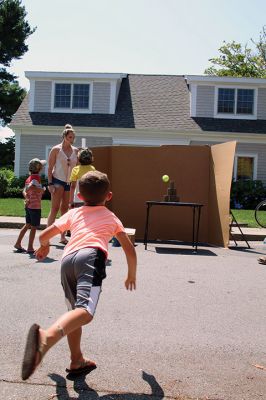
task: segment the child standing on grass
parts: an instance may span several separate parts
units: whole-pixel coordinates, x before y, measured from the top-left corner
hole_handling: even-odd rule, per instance
[[[22,228],[20,232],[14,247],[18,253],[26,252],[33,255],[34,251],[33,245],[36,233],[36,228],[40,225],[41,215],[41,199],[44,192],[45,188],[42,187],[40,173],[43,167],[46,163],[46,161],[35,158],[29,162],[29,171],[30,175],[25,182],[25,186],[23,190],[23,196],[25,200],[25,204],[26,222]],[[28,244],[27,251],[22,246],[22,241],[28,229],[30,229],[29,239]]]
[[[64,250],[61,265],[61,281],[69,311],[61,316],[57,321],[46,330],[35,324],[29,329],[22,366],[22,379],[26,380],[31,376],[48,350],[58,342],[62,337],[67,336],[71,359],[70,366],[66,371],[73,374],[86,373],[96,368],[96,364],[84,357],[80,347],[82,327],[92,321],[101,291],[102,280],[106,277],[105,267],[108,253],[108,243],[114,235],[119,241],[126,255],[128,267],[128,273],[125,282],[125,288],[131,290],[136,288],[136,253],[133,245],[128,237],[120,220],[110,211],[105,207],[105,203],[111,199],[110,184],[107,175],[97,171],[91,171],[81,177],[79,184],[80,194],[84,201],[84,206],[70,210],[40,234],[40,246],[36,253],[37,260],[42,260],[49,254],[49,239],[67,230],[71,230],[71,238]]]
[[[84,149],[81,149],[78,153],[78,159],[79,165],[75,166],[72,170],[70,178],[70,191],[69,208],[78,207],[82,206],[85,203],[78,197],[79,189],[79,179],[86,173],[90,171],[94,171],[96,169],[95,168],[92,164],[93,160],[93,156],[92,151],[88,148]]]

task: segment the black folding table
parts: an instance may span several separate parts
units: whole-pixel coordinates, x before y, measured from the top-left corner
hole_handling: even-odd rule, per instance
[[[201,209],[204,205],[199,203],[181,202],[176,202],[154,201],[146,201],[147,210],[146,211],[146,220],[144,240],[145,250],[147,249],[148,235],[149,222],[150,210],[152,206],[164,206],[185,207],[189,207],[193,209],[192,224],[192,247],[194,248],[194,252],[197,252],[198,242],[198,235],[200,223]]]

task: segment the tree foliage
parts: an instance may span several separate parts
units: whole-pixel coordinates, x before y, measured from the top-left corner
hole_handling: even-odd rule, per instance
[[[13,136],[4,141],[0,142],[0,168],[2,167],[14,169],[15,147],[15,137]]]
[[[10,122],[13,114],[15,113],[26,93],[24,89],[20,88],[15,76],[7,71],[6,67],[10,66],[12,60],[19,59],[28,51],[28,47],[25,43],[26,39],[35,31],[35,28],[31,29],[30,25],[26,20],[26,12],[25,7],[21,5],[21,0],[0,0],[0,119],[5,123]]]
[[[266,78],[266,27],[263,28],[258,41],[251,39],[254,48],[253,50],[246,44],[244,46],[234,41],[228,43],[226,42],[219,48],[220,56],[209,59],[209,60],[213,65],[205,70],[204,73],[209,75],[241,77],[249,77]]]

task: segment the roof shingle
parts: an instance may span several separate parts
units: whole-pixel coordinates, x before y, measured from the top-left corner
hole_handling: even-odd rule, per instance
[[[130,128],[143,129],[190,131],[192,130],[201,131],[241,132],[248,133],[266,133],[266,120],[252,120],[204,118],[196,118],[190,117],[190,100],[189,91],[184,76],[157,75],[135,75],[133,74],[123,79],[120,89],[115,114],[84,114],[70,113],[28,112],[28,95],[24,100],[12,120],[12,125],[60,126],[64,126],[66,122],[78,127]]]

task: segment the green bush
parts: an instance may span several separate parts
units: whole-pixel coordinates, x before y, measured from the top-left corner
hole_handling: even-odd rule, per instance
[[[8,198],[23,198],[22,189],[17,187],[7,187],[6,191],[5,192],[3,197]]]
[[[24,188],[26,179],[28,178],[28,175],[23,176],[17,177],[15,176],[11,183],[11,187],[16,188],[16,187],[22,189]]]
[[[4,172],[0,170],[0,198],[3,197],[4,197],[4,195],[9,183],[8,182],[7,176],[6,176],[5,172]]]
[[[25,182],[29,175],[19,176],[21,177],[16,177],[12,169],[2,168],[0,170],[0,197],[11,198],[19,198],[23,197],[22,192],[25,185]],[[48,187],[48,181],[44,174],[41,177],[41,182],[43,186]],[[42,199],[51,199],[50,193],[47,189],[43,195]]]
[[[0,168],[0,170],[6,177],[8,181],[9,186],[10,185],[14,179],[15,177],[14,171],[11,169],[4,168]]]
[[[233,210],[234,208],[251,209],[255,209],[255,208],[259,202],[266,198],[266,189],[263,185],[262,181],[258,180],[241,180],[232,183],[231,192],[230,206]]]

